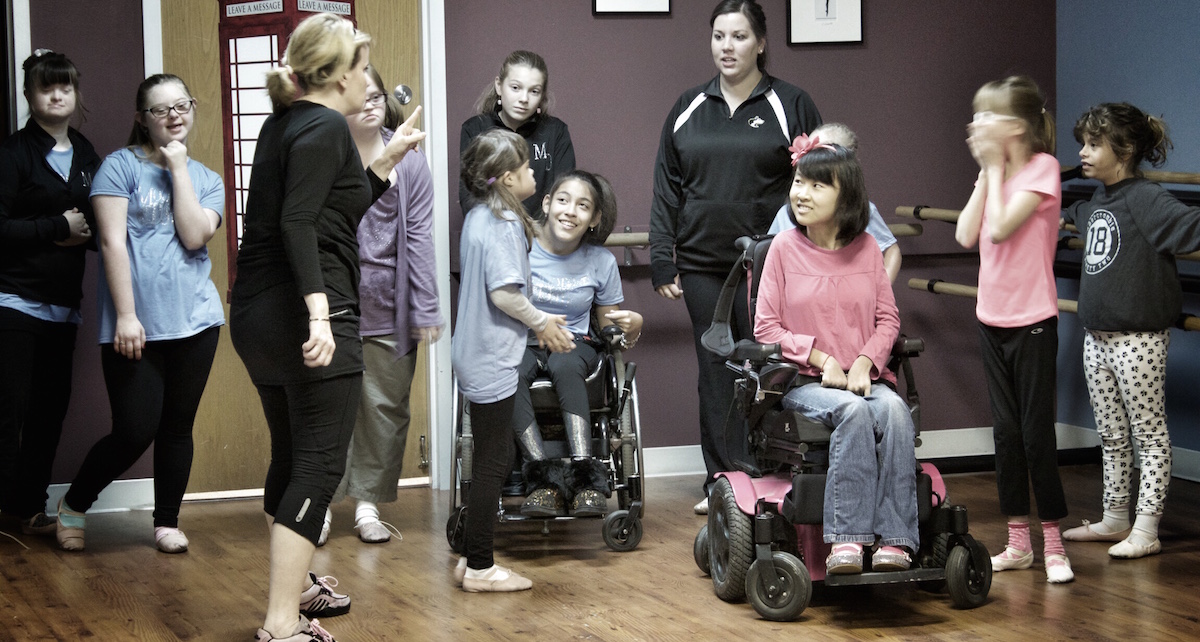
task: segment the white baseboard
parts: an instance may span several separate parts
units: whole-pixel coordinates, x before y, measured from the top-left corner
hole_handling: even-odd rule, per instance
[[[921,436],[922,445],[916,451],[918,459],[925,460],[994,455],[991,427],[926,431]],[[686,475],[703,475],[705,467],[699,445],[647,448],[643,452],[646,478]],[[117,480],[103,491],[89,513],[153,509],[153,480],[149,479]],[[1059,450],[1095,447],[1099,445],[1099,438],[1094,429],[1058,423],[1056,427]],[[1200,482],[1200,451],[1175,447],[1173,451],[1173,477]],[[241,490],[185,494],[185,501],[228,500],[262,497],[262,489]],[[56,484],[49,488],[49,506],[53,509],[66,491],[67,484]],[[431,485],[428,477],[402,479],[399,487],[418,487]]]

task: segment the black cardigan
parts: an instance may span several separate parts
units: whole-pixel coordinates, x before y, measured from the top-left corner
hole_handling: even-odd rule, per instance
[[[84,213],[92,229],[96,229],[89,197],[91,182],[101,162],[90,142],[74,129],[68,129],[68,137],[74,149],[69,181],[64,181],[45,158],[56,141],[31,118],[25,127],[0,143],[0,291],[43,303],[79,308],[81,300],[86,249],[95,249],[94,242],[68,247],[59,246],[55,242],[67,239],[71,233],[64,212],[77,208]]]

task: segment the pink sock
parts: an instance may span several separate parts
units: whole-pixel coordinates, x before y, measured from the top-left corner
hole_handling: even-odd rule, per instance
[[[1030,527],[1028,522],[1010,522],[1007,523],[1008,529],[1008,547],[1021,552],[1026,553],[1032,550],[1030,539]],[[1055,522],[1055,536],[1057,540],[1057,522]]]
[[[1065,555],[1065,550],[1061,538],[1060,529],[1058,520],[1041,522],[1043,532],[1044,548],[1044,556],[1057,555]],[[1028,530],[1026,530],[1026,542],[1028,542]]]

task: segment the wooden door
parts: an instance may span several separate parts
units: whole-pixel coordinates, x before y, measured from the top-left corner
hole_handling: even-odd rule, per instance
[[[222,329],[220,344],[195,425],[195,456],[188,493],[233,491],[262,488],[269,459],[270,440],[258,395],[230,342],[227,329]],[[184,78],[197,101],[197,118],[188,142],[191,157],[222,174],[223,140],[221,129],[221,67],[218,29],[219,3],[208,0],[162,3],[163,70]],[[355,0],[355,11],[359,28],[373,35],[371,58],[387,83],[409,85],[415,94],[411,106],[420,105],[420,0]],[[427,390],[425,351],[421,350],[411,397],[412,415],[404,477],[424,477],[429,472],[419,466],[422,437],[428,434]],[[229,289],[225,234],[219,233],[207,244],[213,266],[212,277],[219,293]]]

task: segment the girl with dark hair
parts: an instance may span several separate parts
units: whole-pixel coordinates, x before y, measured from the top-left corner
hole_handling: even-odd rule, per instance
[[[100,160],[89,141],[69,124],[82,105],[79,90],[79,72],[65,55],[40,49],[24,61],[24,94],[31,108],[27,125],[0,144],[0,513],[18,519],[23,533],[48,535],[56,532],[55,520],[46,516],[47,489],[70,397],[74,346],[79,323],[86,250],[93,247],[89,190]]]
[[[245,227],[231,298],[231,340],[260,396],[271,439],[271,460],[264,486],[264,506],[270,530],[270,575],[266,616],[256,641],[327,642],[333,638],[311,618],[342,615],[352,608],[349,596],[332,591],[338,581],[309,571],[329,503],[344,473],[362,385],[363,361],[360,333],[358,225],[366,210],[388,187],[387,176],[425,135],[411,126],[421,111],[418,107],[365,170],[345,118],[362,110],[367,96],[370,37],[341,16],[323,12],[304,19],[290,35],[282,66],[267,72],[267,88],[275,109],[262,126],[256,147],[246,206]]]
[[[549,80],[548,68],[543,58],[534,52],[519,50],[513,52],[503,61],[499,74],[486,88],[475,106],[477,114],[463,122],[460,139],[460,152],[466,149],[470,142],[482,132],[495,128],[503,128],[520,134],[528,143],[530,166],[534,171],[536,188],[533,194],[523,200],[525,210],[537,219],[541,214],[541,204],[549,186],[558,176],[575,169],[575,155],[567,124],[550,115]],[[475,204],[474,197],[468,187],[460,181],[460,204],[464,216]]]
[[[126,147],[110,155],[98,170],[91,192],[100,232],[99,302],[101,361],[113,418],[112,433],[93,445],[59,507],[57,538],[64,551],[84,549],[84,515],[103,489],[134,463],[154,443],[154,538],[158,549],[168,553],[186,552],[189,542],[178,526],[180,507],[190,474],[193,452],[192,427],[217,348],[219,327],[225,323],[221,299],[210,277],[211,266],[206,247],[220,225],[225,193],[219,175],[188,156],[187,139],[196,115],[195,102],[181,78],[159,73],[146,79],[138,88],[133,128]]]
[[[1080,285],[1078,316],[1084,327],[1084,362],[1089,394],[1102,444],[1104,483],[1102,521],[1069,529],[1062,534],[1066,540],[1117,542],[1107,550],[1113,558],[1138,558],[1161,552],[1158,531],[1171,474],[1172,453],[1165,412],[1165,373],[1170,329],[1181,313],[1181,290],[1174,255],[1200,250],[1200,208],[1185,206],[1161,186],[1145,179],[1139,167],[1143,161],[1161,167],[1171,146],[1164,121],[1126,103],[1106,103],[1091,108],[1078,119],[1074,131],[1084,176],[1102,182],[1090,200],[1077,202],[1063,212],[1063,218],[1087,235]],[[1131,482],[1135,441],[1140,458],[1140,482],[1132,527],[1128,516],[1134,493]]]
[[[574,337],[575,348],[566,354],[555,354],[537,345],[536,338],[531,337],[520,367],[513,426],[525,461],[523,476],[529,492],[520,512],[530,516],[564,516],[569,509],[574,516],[592,516],[605,514],[608,491],[607,471],[601,462],[592,457],[590,407],[584,378],[596,367],[601,338],[597,328],[591,326],[592,313],[603,326],[618,325],[624,333],[624,348],[632,347],[639,338],[643,320],[639,313],[618,309],[623,297],[619,272],[613,254],[602,246],[617,221],[617,203],[610,183],[602,176],[575,169],[559,177],[542,201],[544,219],[535,227],[535,237],[529,257],[532,277],[531,301],[537,308],[567,317],[567,329]],[[569,465],[546,455],[530,397],[529,384],[541,371],[550,374],[561,406],[563,422],[571,456]]]
[[[1005,550],[991,559],[994,571],[1031,568],[1034,556],[1030,538],[1030,487],[1035,497],[1043,534],[1045,572],[1049,583],[1067,583],[1075,578],[1061,540],[1059,522],[1068,512],[1056,458],[1055,405],[1057,338],[1057,293],[1053,267],[1061,205],[1060,165],[1054,156],[1054,123],[1036,84],[1028,77],[1014,76],[984,84],[974,95],[974,120],[968,127],[968,145],[980,168],[975,188],[956,225],[956,239],[965,249],[979,244],[980,267],[977,307],[984,368],[991,402],[1000,508],[1008,520],[1008,542]]]
[[[787,409],[834,428],[829,447],[829,467],[825,493],[824,542],[834,544],[826,561],[829,574],[853,574],[862,572],[864,548],[879,540],[870,565],[874,571],[907,570],[919,545],[916,492],[914,426],[906,404],[895,391],[896,376],[886,366],[899,331],[898,313],[880,249],[866,230],[869,207],[861,169],[854,155],[841,146],[821,144],[801,136],[792,148],[797,160],[789,201],[796,228],[777,235],[770,247],[763,268],[756,311],[755,340],[780,344],[784,358],[799,365],[802,384],[787,393],[782,402]]]
[[[461,179],[478,203],[466,214],[460,248],[462,275],[454,337],[452,343],[452,361],[459,390],[469,403],[473,443],[474,473],[467,500],[468,507],[465,528],[465,554],[454,569],[454,577],[467,592],[501,592],[527,590],[533,585],[529,580],[493,562],[493,539],[496,520],[494,509],[500,501],[501,485],[514,457],[512,430],[519,366],[525,351],[527,330],[533,330],[539,344],[554,352],[568,352],[574,347],[564,316],[548,314],[534,307],[528,296],[531,284],[529,254],[533,225],[521,202],[535,191],[533,171],[529,166],[528,147],[517,133],[493,128],[474,139],[461,156]]]
[[[418,342],[438,340],[444,324],[438,303],[436,280],[436,257],[432,234],[433,212],[433,182],[427,158],[420,149],[414,149],[397,165],[390,177],[392,185],[365,213],[357,231],[361,275],[359,289],[364,369],[362,394],[349,451],[346,473],[334,496],[335,503],[348,495],[356,499],[355,525],[359,538],[369,544],[389,541],[394,527],[380,519],[378,503],[395,501],[409,431],[409,395],[416,368]],[[368,68],[367,97],[361,112],[346,117],[363,165],[367,166],[381,154],[403,118],[399,103],[389,92],[374,66]],[[328,535],[331,516],[328,510],[319,545]]]
[[[670,112],[663,127],[655,170],[650,229],[652,283],[659,295],[671,300],[684,299],[692,324],[698,367],[700,440],[707,471],[705,498],[694,507],[697,513],[707,513],[707,492],[717,472],[735,469],[734,461],[747,458],[744,430],[731,412],[735,373],[725,368],[725,358],[709,352],[701,345],[701,336],[708,329],[724,279],[740,256],[733,242],[740,236],[767,233],[779,204],[786,201],[792,176],[788,168],[788,146],[796,136],[808,133],[822,123],[816,106],[805,91],[766,74],[766,22],[762,7],[753,0],[723,0],[714,8],[710,21],[710,51],[719,74],[707,83],[683,92]],[[752,336],[744,290],[738,294],[731,326],[734,341]]]

